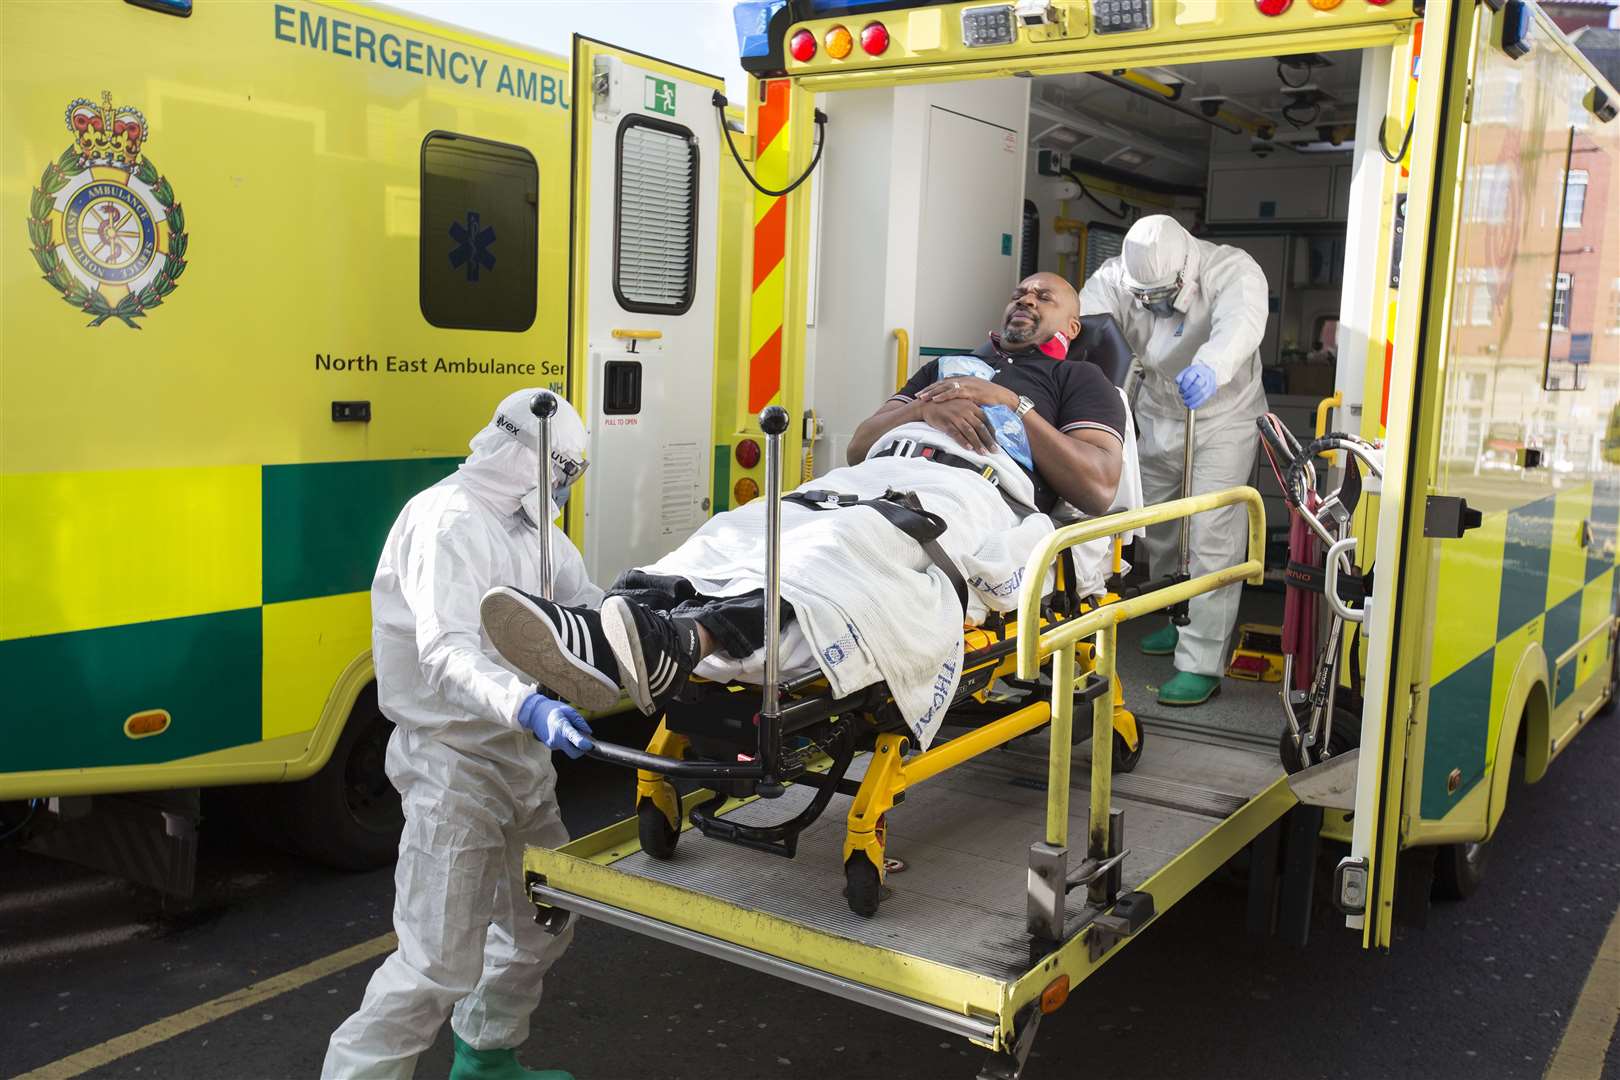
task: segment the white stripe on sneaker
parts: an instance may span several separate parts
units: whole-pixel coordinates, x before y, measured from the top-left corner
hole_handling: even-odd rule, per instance
[[[562,618],[569,630],[568,650],[576,659],[582,651],[579,640],[582,636],[582,628],[578,617],[576,613],[566,608],[559,608]]]
[[[573,624],[566,609],[560,608],[556,609],[557,615],[557,635],[562,641],[562,649],[567,653],[573,653]]]
[[[585,662],[595,669],[594,651],[590,627],[584,616],[577,613],[572,613],[579,624],[580,640],[580,652]]]
[[[675,673],[675,666],[668,654],[661,654],[656,673],[650,681],[652,692],[655,697],[663,694],[673,680]]]

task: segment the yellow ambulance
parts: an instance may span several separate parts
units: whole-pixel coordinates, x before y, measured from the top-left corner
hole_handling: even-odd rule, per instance
[[[1170,212],[1205,237],[1248,250],[1268,276],[1269,321],[1261,352],[1272,411],[1302,438],[1337,430],[1380,444],[1381,470],[1368,477],[1350,529],[1368,594],[1341,666],[1349,748],[1290,778],[1277,760],[1278,687],[1229,682],[1223,697],[1253,706],[1156,714],[1125,686],[1149,737],[1134,772],[1112,776],[1105,753],[1070,774],[1067,740],[967,762],[906,791],[887,817],[883,907],[853,920],[840,892],[842,827],[806,829],[791,860],[728,843],[719,816],[762,834],[809,795],[707,806],[702,834],[649,846],[635,820],[528,858],[532,896],[548,919],[577,913],[750,966],[963,1036],[993,1051],[983,1075],[1018,1076],[1040,1018],[1226,860],[1247,849],[1254,922],[1304,939],[1321,837],[1340,845],[1331,899],[1369,947],[1389,947],[1396,913],[1477,888],[1514,769],[1533,782],[1615,696],[1620,476],[1611,447],[1620,379],[1620,139],[1615,90],[1535,4],[1503,0],[1027,0],[939,4],[848,0],[764,0],[737,5],[755,176],[745,348],[716,377],[739,382],[715,420],[716,503],[740,502],[766,486],[753,412],[773,403],[787,407],[786,457],[803,476],[841,459],[854,428],[918,362],[979,345],[1023,272],[1057,268],[1078,286],[1114,253],[1136,217]],[[1099,610],[1064,629],[1045,630],[1027,596],[1017,629],[1020,675],[1095,630],[1099,656],[1128,676],[1132,627]],[[576,125],[605,125],[618,80],[647,61],[583,42],[575,73]],[[1264,541],[1289,523],[1276,482],[1260,475],[1229,497],[1251,507],[1251,559],[1232,572],[1246,578],[1283,569]],[[1201,508],[1187,503],[1060,529],[1043,558],[1082,540]],[[1068,834],[1089,836],[1073,864],[1054,906],[1051,856]],[[1069,682],[1053,677],[1053,729],[1069,730]],[[615,181],[593,167],[575,183],[598,194]],[[1251,590],[1243,604],[1258,615],[1276,599]],[[1097,707],[1094,746],[1107,738],[1106,710]],[[575,326],[574,355],[597,354]]]
[[[35,847],[90,860],[178,893],[189,889],[197,787],[291,781],[254,804],[295,846],[339,865],[376,865],[393,857],[399,804],[380,766],[390,727],[378,712],[372,678],[368,589],[382,540],[405,499],[453,470],[500,397],[521,386],[571,387],[569,342],[574,100],[569,61],[366,4],[155,2],[3,5],[4,217],[14,242],[4,245],[3,399],[0,403],[0,680],[7,688],[0,776],[1,834],[27,822]],[[744,183],[723,149],[707,76],[701,93],[649,75],[612,153],[642,171],[618,205],[626,216],[691,206],[689,227],[650,252],[602,255],[618,294],[642,301],[640,353],[677,355],[587,420],[641,446],[664,486],[653,520],[614,523],[606,557],[639,556],[705,516],[711,488],[711,357],[737,349]],[[632,399],[683,392],[680,417],[637,423]]]

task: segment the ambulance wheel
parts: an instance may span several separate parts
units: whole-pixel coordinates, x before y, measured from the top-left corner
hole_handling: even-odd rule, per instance
[[[667,860],[673,857],[679,837],[679,831],[672,827],[662,810],[650,799],[644,798],[637,803],[637,814],[638,834],[642,850],[653,858]]]
[[[360,693],[326,765],[308,779],[268,788],[288,846],[309,859],[338,869],[359,871],[384,867],[396,859],[403,819],[400,797],[385,772],[385,755],[394,726],[378,708],[375,683]]]
[[[881,898],[881,878],[877,869],[863,852],[856,851],[845,863],[846,895],[850,910],[857,915],[868,918],[876,914]]]
[[[1128,773],[1134,770],[1141,758],[1145,745],[1145,729],[1139,718],[1136,725],[1137,731],[1137,745],[1134,750],[1129,748],[1122,734],[1116,730],[1112,733],[1112,770],[1114,774]]]
[[[1489,850],[1487,842],[1481,841],[1441,846],[1438,851],[1435,864],[1435,877],[1432,895],[1437,899],[1453,901],[1465,900],[1477,891],[1484,878]]]
[[[1609,698],[1598,714],[1605,716],[1613,714],[1620,703],[1620,642],[1610,648],[1613,654],[1609,687]]]

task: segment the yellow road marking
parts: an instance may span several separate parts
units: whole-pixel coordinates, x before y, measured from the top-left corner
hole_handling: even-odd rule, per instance
[[[1607,1050],[1620,1020],[1620,911],[1610,925],[1578,999],[1574,1010],[1545,1075],[1545,1080],[1596,1080],[1601,1075]]]
[[[344,969],[393,950],[398,942],[393,932],[383,935],[151,1023],[136,1030],[73,1054],[19,1076],[14,1080],[67,1080],[210,1023]]]

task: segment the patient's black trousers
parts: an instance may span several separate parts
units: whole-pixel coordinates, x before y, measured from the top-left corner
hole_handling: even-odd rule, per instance
[[[721,651],[735,659],[742,660],[762,647],[764,642],[765,600],[761,590],[734,597],[717,598],[700,595],[686,578],[651,574],[631,569],[619,577],[609,592],[676,618],[693,619],[713,636]],[[785,600],[781,600],[780,625],[785,628],[795,619],[794,608]]]

